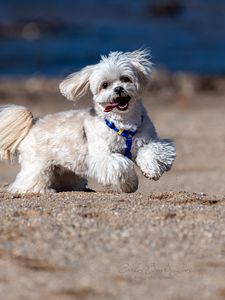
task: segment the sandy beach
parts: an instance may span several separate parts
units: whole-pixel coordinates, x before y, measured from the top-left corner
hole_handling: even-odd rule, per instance
[[[157,182],[149,181],[139,173],[139,190],[133,194],[115,194],[105,190],[95,182],[90,182],[89,187],[97,191],[88,193],[73,192],[69,193],[50,194],[46,196],[34,195],[17,196],[5,193],[3,187],[14,179],[19,165],[10,166],[2,162],[0,166],[0,184],[2,188],[0,195],[0,299],[129,299],[160,299],[164,300],[217,299],[225,299],[225,231],[224,227],[225,209],[224,197],[225,193],[225,157],[224,153],[225,145],[225,97],[224,78],[202,78],[180,75],[176,77],[168,74],[156,74],[151,87],[144,101],[160,136],[173,139],[177,148],[177,158],[172,170],[166,174]],[[73,108],[73,104],[62,97],[58,90],[59,79],[32,78],[17,80],[0,79],[0,104],[14,103],[29,106],[35,117],[50,113]],[[76,107],[87,107],[90,103],[79,103]]]

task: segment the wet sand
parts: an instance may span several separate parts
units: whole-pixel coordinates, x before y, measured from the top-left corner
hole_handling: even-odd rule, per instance
[[[225,232],[224,228],[225,162],[224,148],[225,144],[225,110],[224,91],[219,89],[204,90],[200,89],[189,90],[187,80],[180,89],[167,87],[151,90],[145,100],[145,104],[148,109],[161,137],[169,137],[175,140],[177,148],[177,159],[173,169],[156,182],[149,181],[139,174],[140,186],[135,194],[115,194],[107,192],[93,181],[90,185],[97,193],[67,193],[51,194],[47,196],[31,195],[20,197],[0,192],[0,299],[7,299],[172,299],[225,299]],[[72,108],[72,103],[64,100],[57,90],[58,80],[34,79],[17,81],[0,80],[0,94],[1,104],[12,103],[25,105],[31,108],[35,116]],[[11,181],[19,167],[0,163],[0,180],[1,186]]]

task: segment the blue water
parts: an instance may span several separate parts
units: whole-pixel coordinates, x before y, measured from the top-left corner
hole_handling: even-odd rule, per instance
[[[173,71],[188,71],[198,73],[225,74],[225,0],[181,0],[182,10],[175,16],[155,16],[150,12],[153,4],[162,2],[166,0],[98,0],[85,0],[81,1],[71,0],[40,0],[36,1],[26,0],[14,0],[6,1],[0,0],[0,25],[9,26],[18,22],[24,22],[24,27],[21,34],[15,35],[2,36],[0,27],[0,76],[29,75],[40,75],[61,76],[88,64],[97,62],[100,54],[106,54],[110,51],[117,50],[129,51],[144,47],[151,49],[153,61],[157,67],[163,68]],[[31,33],[36,19],[58,25],[47,32],[43,31]]]

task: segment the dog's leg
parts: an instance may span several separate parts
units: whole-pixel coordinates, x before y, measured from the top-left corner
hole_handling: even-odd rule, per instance
[[[176,152],[175,145],[171,141],[166,139],[164,140],[157,139],[159,140],[153,140],[148,143],[150,144],[145,145],[139,149],[137,154],[136,161],[137,164],[140,168],[144,176],[151,179],[158,180],[165,171],[169,171],[172,166],[174,160],[176,156]]]
[[[50,188],[51,168],[46,165],[46,162],[26,162],[28,161],[21,163],[21,170],[18,174],[15,180],[12,184],[8,186],[7,190],[12,193],[43,193],[54,192],[54,190]]]
[[[111,186],[115,190],[119,192],[124,192],[128,193],[136,191],[138,187],[138,178],[134,169],[134,163],[129,159],[120,154],[112,153],[107,155],[105,154],[95,156],[91,154],[88,159],[88,175],[90,178],[94,178],[101,184],[105,186]]]

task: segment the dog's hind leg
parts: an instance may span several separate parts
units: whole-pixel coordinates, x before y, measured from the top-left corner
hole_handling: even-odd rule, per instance
[[[12,184],[8,186],[7,191],[13,193],[43,193],[54,192],[54,190],[50,188],[50,186],[51,180],[50,182],[51,174],[51,168],[47,166],[46,167],[46,162],[41,162],[39,161],[35,163],[33,162],[26,162],[28,161],[21,163],[21,170],[18,174],[15,180]]]

